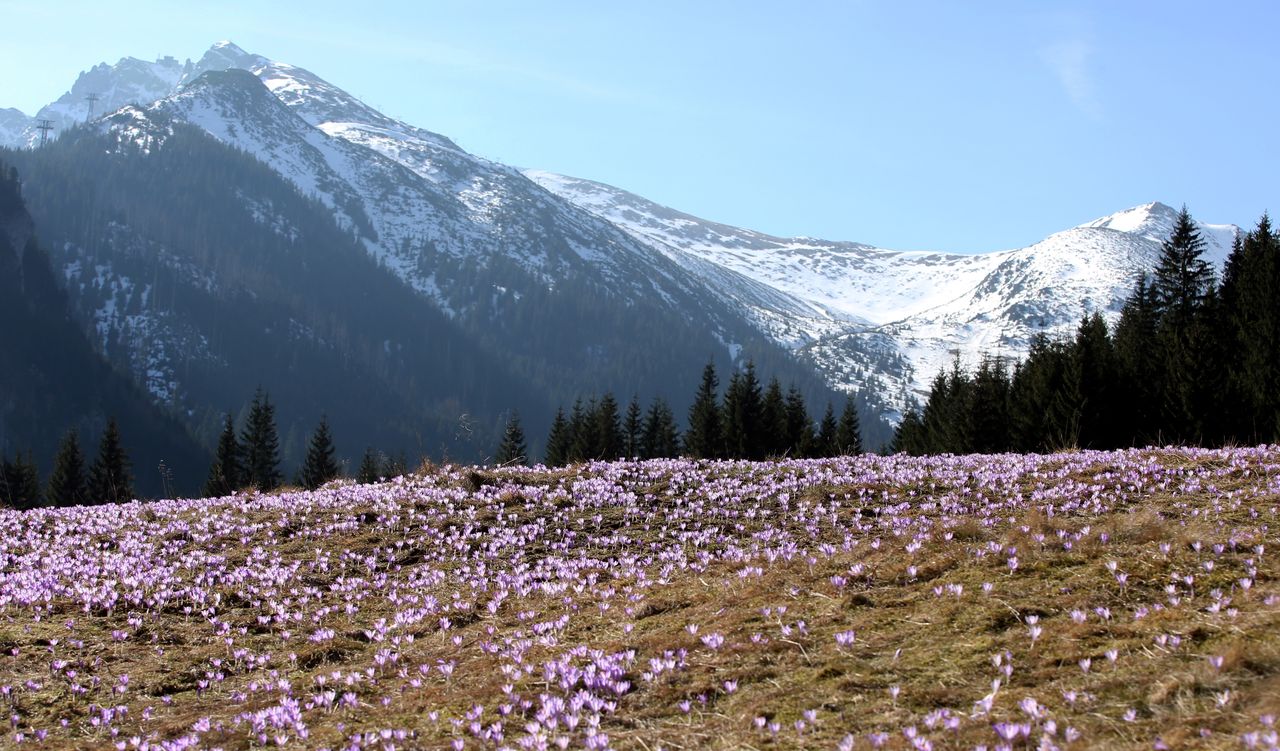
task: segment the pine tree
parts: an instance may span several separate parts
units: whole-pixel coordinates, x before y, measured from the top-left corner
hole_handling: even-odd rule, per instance
[[[1204,258],[1205,244],[1187,209],[1183,206],[1171,237],[1163,243],[1160,259],[1153,277],[1157,319],[1157,339],[1160,352],[1160,368],[1157,381],[1160,430],[1165,437],[1177,441],[1199,441],[1203,434],[1202,395],[1199,390],[1203,382],[1207,336],[1203,328],[1205,322],[1202,314],[1213,293],[1213,269]]]
[[[237,439],[233,419],[229,412],[224,415],[224,426],[219,439],[217,450],[202,493],[206,497],[221,497],[229,495],[246,484],[241,461],[243,448]]]
[[[656,398],[646,414],[642,429],[641,456],[646,459],[657,458],[672,458],[680,455],[680,438],[672,410],[664,400]]]
[[[568,464],[573,442],[573,438],[570,428],[570,424],[565,415],[563,408],[558,408],[547,438],[544,465],[551,467],[559,467]]]
[[[812,419],[808,413],[804,399],[798,387],[793,384],[788,391],[786,402],[786,429],[788,452],[793,457],[804,457],[809,455],[814,439]]]
[[[1280,234],[1273,228],[1268,215],[1264,214],[1254,229],[1238,239],[1227,262],[1221,292],[1222,305],[1220,333],[1232,355],[1228,360],[1228,378],[1225,390],[1228,395],[1228,432],[1237,441],[1250,444],[1280,440]]]
[[[101,439],[97,456],[89,471],[88,484],[89,502],[96,504],[129,502],[134,495],[129,461],[122,445],[117,423],[113,416],[109,421]]]
[[[768,456],[782,456],[788,453],[789,448],[786,404],[779,380],[773,376],[764,392],[762,407],[761,443],[764,454]]]
[[[1205,243],[1196,224],[1184,205],[1179,214],[1172,234],[1162,245],[1161,253],[1152,281],[1158,314],[1161,318],[1175,316],[1180,324],[1189,321],[1193,312],[1203,301],[1213,281],[1213,269],[1204,258]]]
[[[815,444],[815,454],[819,457],[832,457],[838,455],[837,435],[838,425],[834,413],[833,406],[829,401],[820,423]]]
[[[279,467],[279,442],[274,415],[274,408],[265,392],[260,387],[255,395],[249,411],[241,442],[244,447],[244,481],[265,493],[279,486],[282,477]]]
[[[1132,292],[1126,301],[1112,338],[1116,357],[1116,366],[1119,373],[1116,400],[1120,406],[1116,420],[1117,429],[1116,440],[1120,445],[1144,445],[1158,436],[1160,414],[1158,397],[1160,376],[1160,355],[1156,339],[1158,319],[1155,297],[1147,277],[1144,273],[1138,277]]]
[[[600,399],[595,416],[597,442],[597,452],[593,458],[611,461],[621,458],[624,446],[618,403],[611,392],[606,392]]]
[[[895,432],[890,449],[892,453],[905,453],[910,455],[917,456],[927,453],[927,448],[925,444],[924,428],[919,414],[914,410],[908,410]]]
[[[322,416],[316,431],[312,434],[299,478],[302,486],[309,490],[314,490],[339,476],[341,471],[335,456],[335,449],[327,417]]]
[[[641,453],[640,448],[642,428],[642,412],[637,396],[635,394],[628,406],[623,423],[623,456],[629,459],[638,457]]]
[[[38,507],[42,504],[42,495],[39,483],[38,469],[29,453],[25,456],[16,453],[12,463],[5,457],[0,463],[0,502],[18,510],[25,510]]]
[[[596,420],[597,404],[594,399],[585,404],[580,397],[575,402],[569,417],[569,432],[572,439],[568,456],[568,463],[587,461],[598,458],[600,454],[598,427]]]
[[[860,422],[857,405],[851,394],[846,399],[844,407],[840,417],[835,436],[837,449],[840,455],[854,456],[862,454],[863,450]]]
[[[379,453],[371,447],[367,447],[357,472],[356,482],[361,485],[374,484],[380,481],[382,477],[381,471],[382,467],[382,462]]]
[[[1082,448],[1106,449],[1119,447],[1124,441],[1121,437],[1123,426],[1119,423],[1120,409],[1116,396],[1117,383],[1120,379],[1119,368],[1114,346],[1105,321],[1098,312],[1081,320],[1071,355],[1075,362],[1072,372],[1077,380],[1076,390],[1082,398],[1080,424],[1079,443]]]
[[[59,507],[66,507],[84,505],[87,500],[87,491],[83,455],[80,448],[76,431],[72,430],[66,433],[54,460],[54,464],[46,493],[46,497],[51,505]]]
[[[495,458],[495,462],[500,465],[525,465],[529,457],[525,438],[518,412],[513,411],[506,425],[501,443],[498,448]]]
[[[688,429],[685,439],[685,450],[694,458],[718,458],[723,456],[724,442],[720,410],[718,403],[718,380],[713,362],[708,362],[704,369],[700,384],[689,413]]]
[[[749,361],[744,369],[734,373],[726,390],[724,402],[724,432],[728,458],[753,459],[763,458],[763,405],[760,385],[756,376],[753,363]]]
[[[1000,453],[1008,450],[1011,442],[1009,423],[1010,380],[1002,358],[983,357],[976,372],[972,377],[968,405],[968,414],[963,416],[969,426],[968,432],[969,442],[964,450],[979,453]]]

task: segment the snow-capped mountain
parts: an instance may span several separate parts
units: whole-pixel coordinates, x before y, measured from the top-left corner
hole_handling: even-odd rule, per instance
[[[74,111],[89,93],[100,93],[99,106],[120,105],[83,126],[75,116],[49,153],[74,148],[101,155],[101,142],[111,143],[113,180],[137,182],[156,168],[145,163],[179,159],[170,150],[206,160],[214,150],[192,138],[191,129],[258,160],[304,197],[315,200],[351,241],[445,317],[458,332],[506,372],[477,379],[476,396],[504,409],[519,408],[536,437],[558,403],[569,404],[576,396],[612,390],[622,396],[664,397],[681,410],[709,356],[724,370],[751,357],[765,373],[796,384],[811,398],[825,402],[835,394],[806,366],[760,332],[745,316],[737,296],[744,294],[761,306],[784,306],[787,297],[730,269],[671,258],[613,224],[545,190],[518,170],[467,153],[443,136],[386,117],[309,71],[245,52],[230,43],[218,43],[195,62],[125,60],[84,73],[70,92],[41,112]],[[106,349],[128,350],[122,357],[158,401],[200,414],[209,374],[237,363],[214,319],[172,311],[137,311],[139,298],[150,301],[146,263],[167,263],[162,273],[180,276],[181,294],[209,294],[217,306],[229,303],[243,259],[231,275],[209,248],[191,247],[188,235],[170,235],[156,211],[180,215],[195,224],[210,219],[188,215],[205,209],[148,194],[145,207],[113,194],[121,218],[105,228],[59,228],[55,252],[89,328]],[[229,164],[220,195],[264,228],[291,240],[306,235],[301,210],[282,211],[280,193]],[[285,327],[322,348],[329,343],[300,311]],[[539,398],[517,403],[510,389],[496,390],[506,376],[527,381]],[[73,161],[42,163],[40,151],[23,152],[28,171],[39,176]],[[33,191],[33,214],[49,210],[56,191]],[[476,407],[457,399],[436,411],[460,417]],[[448,403],[449,394],[418,394],[405,385],[406,396]],[[459,357],[459,348],[437,335],[444,356]],[[301,298],[308,290],[292,287],[274,293]],[[280,321],[262,321],[260,331],[282,328]],[[876,413],[866,412],[864,421],[873,433]],[[394,355],[396,343],[388,340],[382,348]]]
[[[636,319],[671,321],[668,340],[679,340],[690,352],[715,348],[721,356],[775,359],[790,351],[834,388],[855,392],[890,417],[922,396],[932,375],[957,355],[971,363],[984,353],[1021,356],[1035,333],[1066,334],[1088,310],[1116,313],[1138,270],[1149,268],[1176,212],[1161,204],[1147,204],[1056,234],[1030,247],[975,255],[894,251],[851,242],[776,237],[695,218],[607,185],[545,172],[519,170],[467,153],[445,136],[389,118],[311,72],[219,42],[196,61],[126,59],[84,72],[68,92],[36,114],[62,130],[86,121],[94,94],[94,128],[139,151],[162,148],[175,123],[187,123],[265,163],[304,195],[319,200],[365,251],[495,353],[515,358],[535,373],[563,372],[568,393],[575,377],[600,384],[591,369],[631,355],[619,310]],[[24,148],[38,141],[34,119],[8,109],[0,113],[0,144]],[[573,345],[551,356],[531,319],[549,317],[556,321],[576,320]],[[290,231],[264,202],[245,192],[243,208],[284,234]],[[1235,227],[1204,225],[1213,257],[1225,257]],[[182,384],[169,380],[166,393],[182,392]]]
[[[973,365],[985,354],[1022,357],[1035,334],[1068,335],[1086,312],[1101,311],[1114,320],[1138,273],[1153,267],[1161,244],[1171,233],[1178,212],[1160,202],[1135,207],[1059,233],[1026,248],[971,255],[892,251],[855,243],[777,237],[699,219],[605,184],[533,170],[525,173],[551,191],[613,223],[676,260],[696,259],[689,269],[728,268],[785,296],[785,304],[760,304],[758,294],[740,296],[752,320],[771,337],[813,363],[834,386],[877,389],[901,409],[926,392],[930,379],[956,356]],[[1238,227],[1201,224],[1210,258],[1221,268]]]

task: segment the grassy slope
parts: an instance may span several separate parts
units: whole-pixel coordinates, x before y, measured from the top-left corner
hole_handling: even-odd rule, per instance
[[[1280,448],[1221,452],[1167,451],[928,459],[880,458],[775,464],[661,462],[586,466],[560,472],[447,468],[384,485],[251,498],[0,516],[0,686],[27,744],[82,746],[181,739],[207,746],[398,747],[520,748],[522,742],[622,748],[854,748],[911,746],[911,738],[945,748],[1003,744],[999,731],[1027,730],[1011,747],[1034,747],[1043,739],[1063,748],[1240,747],[1244,738],[1267,744],[1268,715],[1280,714],[1280,569],[1277,563]],[[619,673],[592,686],[590,665]],[[500,721],[504,740],[477,740]],[[503,581],[509,596],[489,608]]]

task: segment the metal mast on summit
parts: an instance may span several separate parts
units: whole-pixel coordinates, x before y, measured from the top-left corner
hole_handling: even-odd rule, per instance
[[[39,119],[36,129],[41,133],[40,142],[40,146],[43,147],[46,145],[48,138],[48,133],[53,130],[54,126],[52,120],[48,119]]]
[[[98,101],[99,101],[100,97],[97,93],[89,93],[85,98],[88,103],[88,114],[86,118],[86,122],[92,120],[95,106]]]

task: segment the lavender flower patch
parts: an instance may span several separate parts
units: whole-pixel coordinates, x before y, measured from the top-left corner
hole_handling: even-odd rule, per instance
[[[1277,583],[1280,447],[1218,451],[1176,450],[921,458],[875,457],[766,463],[669,461],[603,463],[561,470],[447,468],[374,486],[338,485],[319,491],[0,514],[0,702],[9,717],[4,744],[24,748],[622,749],[753,748],[1276,748],[1280,693],[1280,587]]]

